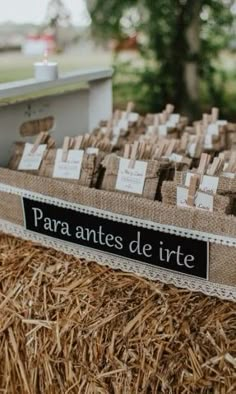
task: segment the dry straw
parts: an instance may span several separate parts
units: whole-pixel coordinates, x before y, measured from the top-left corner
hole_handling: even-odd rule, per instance
[[[167,393],[236,393],[236,304],[219,300],[158,283],[154,283],[130,274],[114,271],[91,262],[83,261],[67,255],[7,236],[0,235],[0,392],[8,394],[24,393],[41,394],[78,393],[94,394]]]

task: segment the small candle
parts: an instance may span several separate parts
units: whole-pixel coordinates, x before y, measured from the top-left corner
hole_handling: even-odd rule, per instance
[[[34,73],[36,81],[42,82],[43,81],[52,81],[57,79],[58,77],[58,64],[55,62],[49,62],[48,59],[48,54],[46,51],[44,54],[44,58],[43,62],[38,62],[34,64]]]

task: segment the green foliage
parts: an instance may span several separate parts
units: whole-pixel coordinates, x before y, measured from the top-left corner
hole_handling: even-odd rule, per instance
[[[201,109],[201,89],[198,97],[190,93],[186,73],[186,67],[190,64],[195,65],[195,75],[190,76],[200,81],[204,86],[205,97],[213,104],[224,105],[224,85],[225,77],[217,60],[219,52],[227,47],[232,34],[233,14],[230,9],[234,1],[226,0],[106,0],[89,0],[92,22],[92,26],[95,37],[101,40],[115,38],[120,40],[135,32],[139,38],[138,50],[143,59],[142,67],[131,64],[117,64],[115,82],[116,89],[124,92],[126,87],[143,109],[154,110],[161,107],[168,101],[175,103],[178,108],[188,113],[196,115]],[[127,84],[127,78],[124,78],[124,72],[131,77]]]

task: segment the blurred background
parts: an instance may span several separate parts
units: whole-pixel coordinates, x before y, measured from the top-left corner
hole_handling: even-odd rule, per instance
[[[236,121],[236,0],[54,0],[42,0],[35,2],[31,0],[0,0],[0,83],[33,77],[33,63],[37,60],[41,60],[45,49],[49,52],[50,60],[58,60],[60,71],[106,66],[113,66],[115,70],[114,81],[114,106],[125,107],[128,100],[135,100],[136,109],[142,112],[156,112],[161,110],[167,102],[174,103],[179,111],[193,118],[197,118],[203,111],[207,111],[213,106],[220,106],[221,116]]]

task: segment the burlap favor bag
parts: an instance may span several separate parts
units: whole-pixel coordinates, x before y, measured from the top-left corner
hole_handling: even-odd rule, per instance
[[[162,200],[163,204],[175,206],[173,205],[176,205],[177,195],[177,187],[183,185],[178,185],[174,182],[170,181],[164,181],[162,185],[162,191],[161,189],[162,196]],[[231,196],[225,196],[217,194],[213,196],[214,202],[213,204],[214,208],[213,207],[214,212],[222,213],[231,214],[233,210],[233,200],[229,197]]]
[[[50,136],[47,132],[41,132],[38,136],[33,144],[26,143],[22,142],[16,142],[13,146],[12,153],[8,165],[9,169],[21,171],[26,172],[37,175],[39,174],[43,161],[47,154],[48,149],[55,146],[55,142]],[[42,158],[37,160],[38,155]],[[34,163],[34,159],[36,159],[37,163]]]
[[[125,193],[128,193],[153,200],[158,198],[158,193],[161,182],[166,178],[170,165],[168,161],[163,160],[147,159],[145,158],[146,150],[146,146],[136,143],[131,146],[126,143],[124,157],[120,157],[115,154],[108,155],[103,162],[103,167],[105,168],[105,172],[101,188],[108,191],[117,191]]]
[[[79,178],[77,179],[55,175],[55,171],[56,159],[58,153],[58,149],[49,149],[40,169],[39,175],[45,177],[49,177],[58,179],[72,183],[80,184],[81,186],[91,187],[92,185],[93,178],[95,167],[96,154],[88,154],[82,150],[78,149],[82,156],[80,170]],[[70,147],[71,141],[66,137],[64,141],[62,150],[65,155],[64,162],[68,160],[67,156],[71,150]]]

